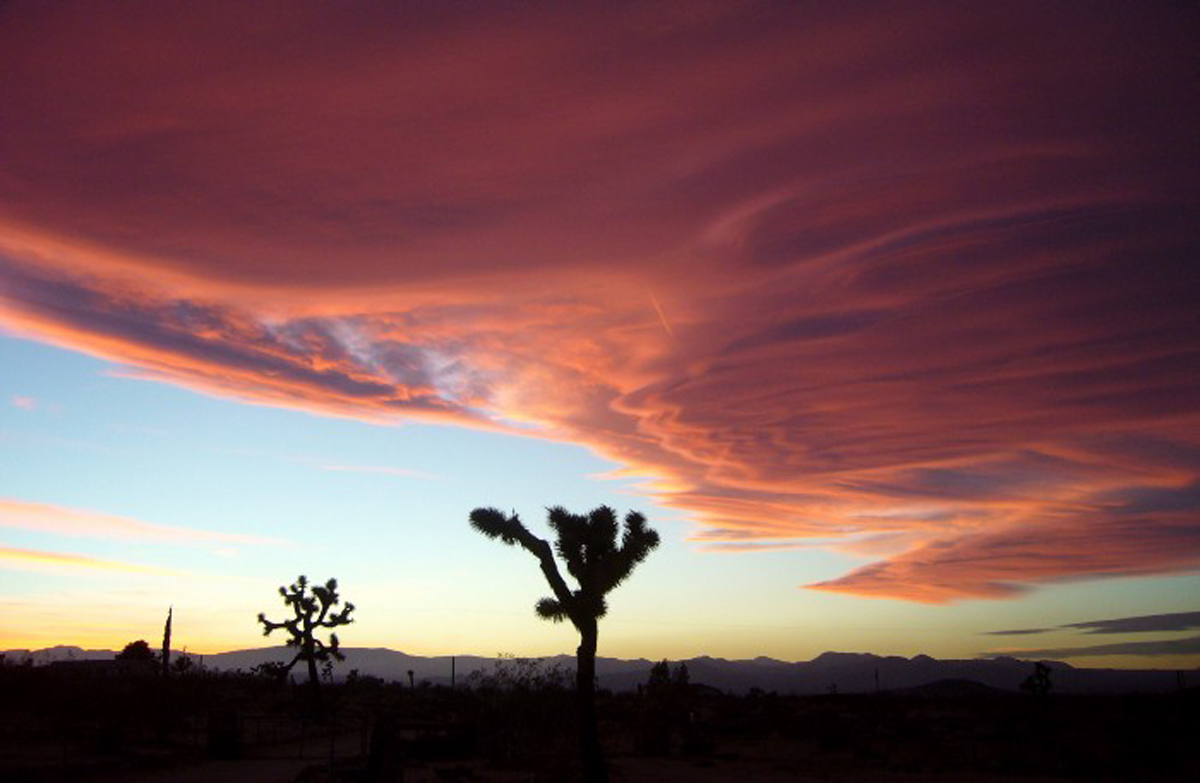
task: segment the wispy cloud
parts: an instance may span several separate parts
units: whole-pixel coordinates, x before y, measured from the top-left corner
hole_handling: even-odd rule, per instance
[[[0,528],[20,529],[66,536],[177,544],[234,544],[268,546],[291,545],[279,538],[157,524],[126,517],[0,497]]]
[[[977,529],[935,539],[886,560],[868,565],[836,579],[812,585],[816,589],[938,603],[969,597],[1002,597],[1018,595],[1036,583],[1140,574],[1183,572],[1200,568],[1200,527],[1196,523],[1196,512],[1200,507],[1194,484],[1179,488],[1133,489],[1105,494],[1104,499],[1086,498],[1061,506],[1041,505],[1039,518],[1019,517],[996,530]]]
[[[171,574],[177,572],[157,567],[91,557],[77,554],[7,547],[0,546],[0,567],[26,570],[109,571],[156,574]]]
[[[10,399],[10,403],[15,407],[29,411],[34,411],[37,407],[37,400],[32,397],[24,395],[13,395]]]
[[[1082,631],[1088,634],[1130,634],[1180,632],[1200,629],[1200,611],[1192,611],[1127,617],[1072,623],[1050,628],[992,631],[986,635],[999,636],[1037,635],[1057,630]],[[1122,655],[1155,656],[1195,654],[1200,651],[1200,636],[1184,638],[1118,642],[1100,645],[1070,646],[1046,648],[991,651],[982,654],[990,656],[1007,655],[1031,658],[1062,658]]]
[[[875,562],[815,587],[860,595],[936,602],[1008,595],[1058,580],[1186,571],[1200,567],[1194,499],[1200,482],[1200,329],[1195,316],[1196,108],[1191,11],[1159,4],[1129,19],[1085,11],[980,13],[947,1],[920,12],[758,4],[731,14],[652,14],[619,6],[556,6],[531,25],[521,10],[496,5],[465,18],[423,6],[383,7],[332,17],[317,7],[285,15],[237,5],[241,29],[210,9],[189,20],[152,6],[120,17],[85,6],[54,15],[37,4],[8,8],[0,34],[0,159],[0,322],[9,330],[121,362],[129,374],[249,402],[388,423],[413,418],[579,442],[649,480],[642,489],[696,520],[699,541],[745,548],[816,541],[853,548]]]
[[[406,468],[385,466],[336,465],[320,465],[322,470],[338,472],[348,472],[394,476],[404,478],[436,480],[442,478],[436,474],[424,471]]]
[[[1002,652],[992,652],[985,655],[996,656],[1004,655],[1025,658],[1068,658],[1129,655],[1138,656],[1158,656],[1191,655],[1200,653],[1200,635],[1179,639],[1123,642],[1089,646],[1013,650]]]
[[[1085,622],[1069,624],[1062,627],[1069,628],[1082,629],[1091,634],[1140,633],[1196,630],[1200,628],[1200,611],[1147,615]]]

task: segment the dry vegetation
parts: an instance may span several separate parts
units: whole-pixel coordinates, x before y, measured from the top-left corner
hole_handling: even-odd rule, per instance
[[[383,781],[570,781],[578,776],[570,676],[527,661],[511,660],[457,690],[403,686],[360,677],[328,688],[327,715],[312,716],[303,689],[249,674],[221,675],[194,673],[165,680],[144,672],[105,677],[80,668],[0,668],[0,779],[25,781],[268,782]],[[1051,696],[1043,701],[1018,693],[945,692],[798,697],[758,693],[740,697],[674,684],[641,693],[600,694],[598,713],[614,781],[1022,781],[1071,780],[1170,781],[1200,778],[1194,741],[1200,726],[1200,697],[1195,690],[1156,696]]]

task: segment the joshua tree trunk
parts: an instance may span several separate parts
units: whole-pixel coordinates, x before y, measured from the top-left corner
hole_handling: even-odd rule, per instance
[[[493,508],[476,508],[470,515],[471,526],[490,538],[498,538],[508,545],[519,545],[537,558],[553,596],[539,600],[535,607],[537,616],[557,622],[569,619],[581,635],[577,651],[577,720],[584,783],[608,783],[609,778],[600,743],[595,705],[595,666],[598,637],[598,621],[607,611],[605,595],[622,582],[659,542],[659,535],[647,526],[643,516],[635,512],[626,514],[624,532],[618,545],[619,524],[613,509],[602,506],[583,516],[575,515],[558,506],[548,510],[548,522],[557,534],[556,547],[570,574],[579,584],[579,590],[572,590],[561,576],[549,542],[532,534],[514,513],[510,517]]]
[[[308,684],[308,688],[311,708],[314,712],[319,714],[322,710],[322,702],[320,690],[319,676],[316,661],[316,656],[312,654],[307,654]]]
[[[595,618],[582,623],[579,627],[581,642],[577,649],[577,705],[579,737],[584,783],[608,783],[609,777],[599,739],[595,705],[595,662],[598,639],[598,627]]]

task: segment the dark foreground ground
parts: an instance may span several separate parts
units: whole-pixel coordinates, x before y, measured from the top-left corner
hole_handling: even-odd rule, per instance
[[[150,675],[105,675],[38,668],[0,668],[0,780],[54,783],[65,781],[160,783],[332,783],[336,781],[571,781],[575,778],[572,694],[560,674],[517,662],[461,689],[409,688],[359,678],[323,689],[321,711],[315,712],[306,689],[248,675],[185,675],[166,680]],[[603,737],[614,781],[846,781],[1129,781],[1200,781],[1200,694],[1194,689],[1158,695],[1046,696],[996,691],[967,683],[946,683],[903,693],[793,697],[759,693],[730,697],[696,685],[662,687],[636,694],[601,695]]]

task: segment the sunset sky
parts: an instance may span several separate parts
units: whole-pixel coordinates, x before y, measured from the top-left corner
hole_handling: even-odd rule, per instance
[[[544,536],[545,507],[639,509],[664,543],[612,597],[599,653],[617,657],[813,657],[826,649],[959,658],[1010,651],[1091,666],[1200,667],[1200,10],[1187,3],[693,3],[6,3],[0,6],[0,613],[0,648],[110,647],[158,635],[173,604],[176,646],[204,653],[267,644],[254,618],[282,607],[274,589],[299,575],[337,579],[359,610],[342,643],[426,654],[554,654],[575,649],[572,628],[538,621],[531,607],[547,591],[533,558],[471,532],[466,515],[477,505],[513,510]]]

